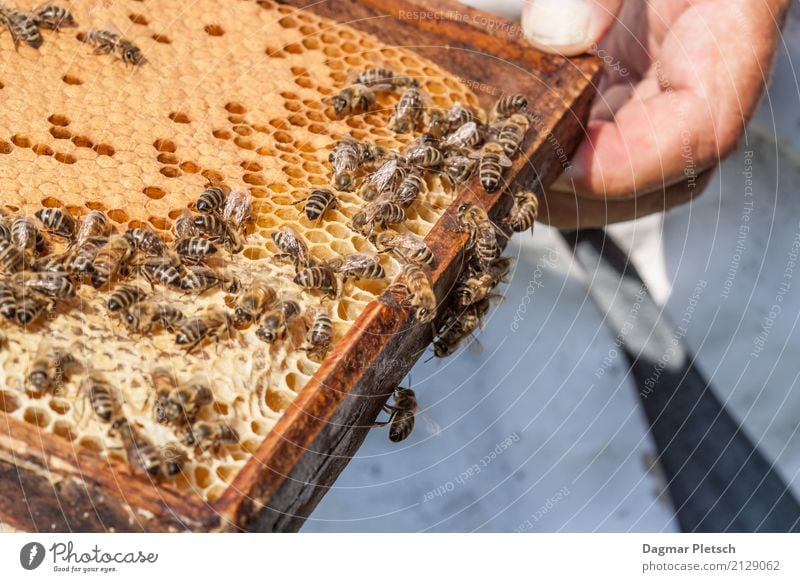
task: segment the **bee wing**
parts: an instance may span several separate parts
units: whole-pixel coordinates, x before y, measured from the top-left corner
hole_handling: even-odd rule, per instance
[[[222,216],[224,220],[232,222],[238,229],[252,216],[252,195],[249,189],[233,189],[226,197],[222,212]]]
[[[433,436],[437,437],[441,436],[442,429],[438,422],[430,415],[426,413],[423,413],[420,415],[425,427],[426,432]]]
[[[361,269],[366,268],[378,262],[377,257],[364,253],[353,253],[346,256],[339,270],[344,270]]]
[[[180,215],[176,218],[173,227],[173,231],[177,241],[189,237],[196,233],[196,229],[192,222],[193,214],[187,209],[183,209]]]
[[[499,154],[498,161],[501,166],[507,168],[512,166],[512,161],[504,154]]]

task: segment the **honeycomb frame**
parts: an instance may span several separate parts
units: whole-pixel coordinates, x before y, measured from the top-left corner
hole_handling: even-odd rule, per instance
[[[232,2],[240,11],[236,14],[199,10],[198,21],[187,23],[204,42],[214,42],[234,34],[243,47],[289,63],[294,91],[278,91],[282,104],[265,106],[257,99],[273,97],[248,93],[232,98],[230,89],[215,105],[225,112],[215,119],[193,115],[193,96],[186,94],[181,108],[160,112],[175,133],[147,139],[115,140],[107,128],[84,129],[92,123],[67,110],[54,111],[49,100],[46,132],[53,139],[49,144],[39,122],[39,132],[0,132],[0,150],[19,167],[27,163],[39,174],[46,174],[59,164],[67,168],[91,160],[103,169],[100,176],[58,174],[58,183],[36,185],[43,194],[37,201],[25,195],[5,206],[27,211],[37,204],[54,205],[65,191],[98,192],[98,199],[85,202],[84,212],[103,203],[115,222],[143,221],[127,206],[97,187],[116,181],[128,192],[142,191],[148,223],[161,231],[207,182],[237,183],[228,174],[238,175],[256,196],[257,228],[270,230],[279,224],[265,219],[262,207],[278,205],[287,210],[273,213],[278,219],[297,225],[297,210],[291,205],[308,186],[323,185],[316,177],[324,174],[324,154],[333,138],[344,133],[356,137],[377,136],[380,143],[390,146],[408,142],[382,127],[386,120],[375,113],[339,121],[326,116],[320,99],[346,80],[347,71],[377,62],[363,59],[363,54],[379,53],[378,62],[424,80],[423,85],[442,106],[456,99],[473,105],[489,101],[490,95],[475,96],[452,76],[413,51],[385,45],[370,35],[291,7],[262,2],[254,3]],[[24,446],[13,458],[29,454],[40,461],[58,460],[61,478],[54,480],[52,467],[48,467],[50,485],[58,481],[73,496],[98,496],[114,484],[121,494],[102,514],[101,522],[118,523],[120,529],[216,529],[220,528],[294,529],[318,498],[320,487],[330,483],[342,467],[330,465],[330,451],[318,458],[315,446],[325,450],[329,432],[347,433],[345,451],[352,452],[389,393],[391,382],[402,377],[416,357],[409,358],[386,373],[380,362],[414,344],[413,355],[429,341],[428,330],[411,324],[408,311],[377,299],[385,286],[354,290],[353,302],[337,320],[337,347],[320,366],[309,361],[298,364],[303,355],[278,349],[278,358],[294,359],[299,380],[276,408],[274,417],[249,439],[244,455],[235,462],[212,467],[224,484],[214,483],[215,494],[204,496],[209,505],[184,497],[185,488],[149,483],[134,475],[113,454],[101,458],[96,451],[70,448],[58,442],[42,442],[39,450]],[[426,237],[440,261],[434,276],[438,297],[444,297],[460,267],[459,254],[465,240],[446,208],[465,199],[476,200],[492,211],[508,205],[507,195],[485,196],[469,184],[456,198],[443,194],[430,200],[426,215],[411,216],[409,230]],[[131,23],[125,34],[140,44],[151,62],[140,71],[122,70],[129,81],[154,66],[155,48],[175,48],[183,37],[178,26],[170,28],[168,37],[159,28],[160,17],[173,18],[168,7],[156,18],[146,11],[149,4],[131,1],[107,8],[114,23],[126,16]],[[524,154],[508,174],[507,186],[537,178],[544,183],[554,176],[552,143],[542,134],[529,138]],[[98,74],[123,67],[72,42],[69,67],[48,67],[58,72],[66,93],[82,87],[83,68],[98,69],[93,60],[104,60]],[[589,92],[584,85],[557,93],[554,121],[561,125],[560,134],[553,129],[558,147],[570,148],[570,116],[579,115]],[[14,424],[21,429],[14,434],[0,435],[0,450],[13,451],[22,443],[49,440],[41,437],[41,419],[24,419],[24,410]],[[263,262],[286,278],[288,270],[269,261],[274,247],[267,237],[252,232],[241,261]],[[253,16],[284,31],[283,45],[255,41],[237,28]],[[315,98],[302,98],[314,85],[308,64],[314,51],[323,53],[332,83],[319,89]],[[213,163],[214,150],[193,143],[183,130],[200,124],[222,151],[233,150],[228,164]],[[543,86],[517,73],[512,79],[495,75],[493,86],[542,94]],[[598,69],[591,61],[579,61],[576,79],[593,79]],[[332,243],[312,239],[312,255],[329,259]],[[489,34],[471,32],[478,49],[497,48]],[[49,35],[40,52],[55,55],[63,39]],[[17,99],[20,107],[25,96],[13,94],[13,83],[7,82],[0,91],[0,99]],[[219,374],[235,377],[226,359],[209,347],[212,363],[229,366]],[[79,1],[70,4],[79,22],[99,20],[99,15],[83,16]],[[90,488],[81,476],[85,491],[71,478],[85,472],[95,477]],[[102,108],[93,93],[86,93],[82,107]],[[306,134],[307,144],[289,148],[294,132]],[[147,168],[131,168],[128,152],[136,160],[149,159]],[[111,110],[106,122],[131,125]],[[388,258],[384,266],[390,276],[398,272],[398,265]],[[352,215],[358,205],[344,194],[345,208]],[[263,110],[285,112],[285,117],[262,118]],[[0,172],[0,188],[9,192],[9,176]],[[322,40],[337,30],[339,47]],[[365,120],[385,131],[366,134]],[[208,61],[184,46],[184,53],[202,63]],[[7,406],[10,384],[6,383],[2,397],[4,412]],[[352,3],[352,10],[368,8],[377,3]],[[332,249],[338,252],[363,249],[351,245]],[[280,168],[266,165],[264,158],[279,160]],[[352,421],[352,407],[360,408],[358,423]],[[450,99],[443,100],[439,86],[451,91]],[[544,73],[550,78],[558,77],[557,67]],[[343,213],[329,228],[342,226]],[[321,125],[323,121],[338,127],[336,131]],[[281,498],[295,498],[283,508]],[[173,184],[182,178],[185,182],[179,190]],[[7,53],[0,56],[4,61],[16,58]],[[300,225],[301,232],[319,232]],[[323,13],[332,7],[323,5],[318,11]],[[0,516],[6,512],[0,501]],[[300,122],[305,111],[307,124]]]

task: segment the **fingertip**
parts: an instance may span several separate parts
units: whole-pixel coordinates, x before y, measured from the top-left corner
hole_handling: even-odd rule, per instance
[[[614,22],[622,4],[622,0],[525,0],[522,13],[522,25],[525,35],[532,44],[543,51],[568,56],[574,56],[591,50],[606,33]]]

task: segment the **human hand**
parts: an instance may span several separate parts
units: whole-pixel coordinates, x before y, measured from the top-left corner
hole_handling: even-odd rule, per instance
[[[565,174],[543,195],[539,219],[562,228],[594,227],[666,210],[701,193],[713,167],[734,148],[756,106],[767,78],[790,0],[627,0],[525,0],[522,18],[524,33],[534,45],[549,52],[571,55],[592,51],[605,61],[606,69],[584,138]]]

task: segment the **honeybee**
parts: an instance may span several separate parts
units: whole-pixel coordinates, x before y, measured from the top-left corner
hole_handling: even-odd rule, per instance
[[[262,312],[272,306],[275,302],[277,298],[277,293],[273,288],[264,282],[258,280],[253,282],[241,296],[237,299],[234,310],[234,323],[239,327],[243,327],[248,325],[255,321],[261,316]]]
[[[210,289],[218,287],[229,293],[238,293],[241,284],[239,279],[232,273],[224,269],[212,268],[205,265],[190,265],[183,267],[179,284],[180,288],[185,291],[192,293],[201,293]]]
[[[31,291],[35,291],[53,299],[64,299],[74,297],[76,293],[76,289],[75,285],[66,272],[53,271],[37,272],[26,271],[15,274],[11,282],[24,293]]]
[[[506,155],[502,145],[496,142],[486,142],[479,151],[470,153],[470,157],[478,159],[480,180],[483,187],[487,192],[494,192],[499,188],[501,180],[503,169],[511,166],[512,162]]]
[[[369,203],[360,211],[354,215],[351,221],[351,228],[356,231],[366,236],[371,235],[372,231],[376,226],[385,227],[389,225],[400,224],[406,220],[406,215],[404,210],[401,206],[390,201],[378,199]]]
[[[534,223],[538,215],[538,198],[534,192],[524,190],[517,192],[514,196],[514,203],[506,221],[511,227],[514,232],[522,232],[529,229],[533,232]]]
[[[193,214],[187,209],[183,209],[180,215],[175,220],[173,226],[173,231],[176,240],[179,240],[191,237],[196,235],[197,231],[192,222],[193,220]]]
[[[307,198],[294,203],[295,204],[304,204],[301,212],[305,213],[307,218],[312,221],[320,220],[327,210],[336,208],[338,204],[338,199],[334,193],[329,189],[322,189],[318,188],[313,190]]]
[[[387,197],[389,201],[405,209],[409,207],[417,198],[425,183],[421,174],[417,171],[411,171],[405,177],[397,189]]]
[[[162,424],[169,424],[179,427],[193,424],[201,408],[212,403],[214,399],[211,389],[199,381],[194,380],[183,386],[177,386],[165,395],[159,390],[155,407],[156,421]]]
[[[111,279],[119,273],[125,271],[135,251],[127,237],[120,235],[116,235],[111,237],[106,245],[99,249],[92,264],[92,269],[91,284],[95,289],[105,286]]]
[[[437,139],[443,138],[449,130],[449,125],[446,117],[446,113],[440,109],[436,108],[428,108],[426,119],[425,133],[426,133]]]
[[[331,100],[336,116],[341,115],[346,109],[348,113],[359,112],[367,112],[376,102],[376,98],[375,91],[383,90],[383,86],[376,85],[371,87],[360,83],[356,83],[341,90],[332,96]]]
[[[37,211],[35,215],[41,222],[45,228],[50,234],[67,239],[71,239],[75,235],[77,228],[77,224],[74,218],[62,209],[58,208],[45,208]]]
[[[403,75],[398,75],[391,70],[386,68],[369,68],[360,73],[355,79],[355,83],[364,85],[369,87],[376,86],[405,87],[412,86],[416,87],[418,84],[416,80],[410,77]]]
[[[477,164],[477,160],[461,155],[448,157],[445,163],[444,173],[454,185],[463,184],[469,179],[474,171]]]
[[[492,292],[498,281],[492,273],[488,272],[477,272],[469,275],[458,282],[453,292],[456,298],[457,305],[460,307],[466,307],[491,296]]]
[[[440,166],[443,160],[443,155],[434,139],[429,134],[424,134],[409,146],[404,154],[405,161],[409,164],[424,169],[431,169]]]
[[[175,288],[181,288],[181,284],[184,273],[180,258],[175,254],[169,253],[163,256],[150,256],[138,264],[139,269],[144,278],[151,284],[151,289],[155,289],[155,284],[158,283]]]
[[[82,35],[81,40],[94,48],[95,54],[112,54],[127,64],[137,66],[145,64],[147,61],[137,46],[129,40],[122,37],[117,31],[96,29],[93,29]]]
[[[507,118],[514,114],[526,111],[528,106],[528,101],[525,96],[518,94],[511,94],[509,95],[505,95],[496,102],[493,109],[491,119],[495,120]]]
[[[252,195],[250,191],[245,189],[234,189],[226,196],[224,205],[222,209],[221,215],[224,221],[238,231],[243,231],[246,224],[252,217]]]
[[[8,320],[12,320],[15,318],[17,309],[17,297],[16,288],[8,282],[4,280],[0,280],[0,315],[1,315]]]
[[[373,171],[364,181],[359,188],[359,195],[369,202],[385,192],[393,190],[402,182],[406,175],[407,171],[396,156],[384,162],[374,173]]]
[[[214,243],[207,239],[195,236],[178,240],[176,244],[175,249],[178,254],[183,260],[193,262],[204,260],[216,254],[219,249]]]
[[[298,271],[293,279],[293,282],[305,289],[312,290],[318,290],[324,292],[328,297],[335,298],[337,294],[338,286],[336,276],[333,270],[328,266],[323,266],[306,267]]]
[[[188,426],[184,431],[182,440],[183,444],[189,447],[196,447],[203,451],[211,450],[216,455],[223,446],[236,444],[239,440],[239,436],[236,430],[225,422],[210,422],[200,421],[191,426]]]
[[[161,479],[179,474],[185,461],[185,457],[177,446],[170,444],[160,449],[137,427],[124,417],[119,417],[112,423],[111,434],[118,435],[123,444],[128,462],[132,469],[137,472],[142,472],[157,479]]]
[[[98,419],[106,423],[111,422],[112,418],[116,417],[119,410],[119,403],[110,384],[105,376],[97,372],[91,372],[81,383],[81,390],[89,402],[91,407]]]
[[[399,133],[406,133],[415,129],[420,123],[425,110],[424,99],[422,92],[416,87],[410,87],[403,92],[390,119],[389,124],[392,129]]]
[[[0,270],[1,270],[7,273],[14,273],[22,269],[25,263],[25,258],[22,252],[9,240],[0,240]]]
[[[37,395],[41,395],[47,392],[56,393],[71,374],[79,370],[80,366],[78,361],[73,354],[66,350],[52,348],[47,341],[41,341],[27,377],[31,392]]]
[[[164,254],[166,250],[166,246],[163,240],[154,232],[148,228],[142,227],[128,229],[124,235],[134,249],[150,256],[159,256]]]
[[[300,315],[301,310],[300,305],[295,301],[289,300],[279,302],[274,308],[265,314],[261,321],[261,325],[256,332],[256,336],[263,341],[270,344],[285,338],[288,332],[288,327],[289,323]]]
[[[143,302],[135,303],[125,314],[123,319],[127,326],[132,332],[146,334],[150,332],[154,326],[158,326],[170,332],[175,332],[181,322],[185,319],[182,311],[175,306],[165,303]]]
[[[493,128],[496,134],[496,139],[497,143],[501,144],[506,155],[511,158],[516,155],[521,145],[530,126],[530,122],[526,116],[518,113],[515,113],[506,120],[497,123]]]
[[[460,313],[450,313],[440,328],[434,342],[434,356],[444,358],[454,353],[461,343],[466,339],[472,336],[473,332],[481,326],[485,315],[490,305],[490,301],[488,297],[470,305]]]
[[[446,136],[441,142],[441,148],[450,151],[460,151],[471,150],[477,147],[481,142],[483,138],[476,122],[474,121],[469,121],[460,126],[451,133]]]
[[[203,214],[209,214],[219,212],[225,203],[226,195],[222,188],[215,186],[209,186],[202,192],[193,205],[197,211]]]
[[[37,320],[46,312],[52,309],[54,305],[53,300],[46,296],[38,292],[32,290],[17,297],[16,312],[15,316],[18,324],[25,326],[33,323]]]
[[[331,185],[339,191],[352,191],[355,186],[355,175],[358,169],[363,156],[363,152],[362,148],[357,141],[350,139],[345,139],[336,141],[328,158],[332,168]]]
[[[375,165],[383,159],[386,153],[384,148],[372,142],[365,140],[356,142],[359,150],[360,160],[362,167],[369,170],[374,169]]]
[[[475,205],[464,203],[458,209],[459,220],[462,226],[469,234],[468,248],[474,249],[476,257],[482,269],[486,270],[500,254],[500,248],[497,241],[497,232],[505,236],[494,224],[483,209]]]
[[[39,230],[30,218],[22,216],[14,219],[11,224],[10,231],[10,239],[23,254],[27,258],[31,258],[44,247],[44,239]]]
[[[146,294],[144,290],[137,286],[133,285],[121,285],[113,291],[107,302],[107,307],[109,311],[113,312],[129,310],[133,305],[140,302],[146,298]]]
[[[435,265],[435,258],[431,250],[425,242],[411,233],[394,233],[386,231],[377,234],[374,240],[374,244],[378,248],[379,252],[390,252],[403,261],[431,266]]]
[[[2,8],[0,15],[0,21],[3,21],[10,33],[16,50],[21,42],[23,42],[32,48],[39,49],[43,42],[43,39],[39,30],[35,17],[28,13],[17,10]]]
[[[107,217],[103,211],[95,210],[88,213],[81,222],[80,227],[75,238],[75,246],[80,247],[87,243],[89,240],[107,237],[110,231],[110,226]]]
[[[318,310],[307,333],[305,350],[311,359],[318,362],[323,360],[332,346],[333,340],[333,325],[330,316],[322,310]]]
[[[207,339],[213,339],[218,341],[221,334],[225,333],[228,337],[232,337],[233,331],[233,322],[231,316],[226,312],[218,308],[210,307],[203,314],[182,320],[177,325],[176,344],[185,348],[190,354]]]
[[[460,102],[454,102],[447,111],[446,116],[446,121],[450,130],[460,127],[469,122],[478,121],[475,112],[470,107],[462,105]]]
[[[212,241],[220,243],[227,247],[230,252],[235,254],[240,252],[244,249],[244,244],[237,227],[231,222],[220,216],[213,214],[204,214],[195,217],[192,222],[193,226],[199,231],[207,234]]]
[[[414,391],[410,388],[397,387],[393,393],[393,405],[385,404],[383,410],[389,414],[389,419],[384,422],[377,422],[374,426],[382,426],[389,425],[389,439],[393,442],[400,442],[407,438],[413,430],[415,422],[415,417],[418,405]]]
[[[75,27],[77,25],[71,13],[65,8],[47,3],[36,11],[35,20],[38,26],[42,28],[58,31],[63,27]]]
[[[80,246],[76,246],[59,257],[55,257],[56,261],[43,266],[41,270],[63,270],[79,278],[90,275],[93,270],[93,264],[99,249],[108,243],[108,239],[104,237],[94,237],[86,240]]]
[[[276,256],[280,259],[289,259],[293,262],[296,269],[309,266],[312,262],[306,244],[302,241],[297,233],[289,226],[283,226],[280,231],[272,232],[271,238],[281,252]]]
[[[345,279],[349,278],[368,279],[380,279],[385,277],[385,272],[377,256],[361,253],[352,253],[345,256],[343,260],[337,265],[339,274]]]
[[[420,323],[430,323],[435,318],[436,312],[436,297],[433,291],[430,279],[427,274],[419,265],[412,263],[408,263],[403,266],[402,272],[403,278],[402,282],[395,282],[389,289],[393,291],[406,291],[409,295],[409,303],[414,309],[415,319]]]

